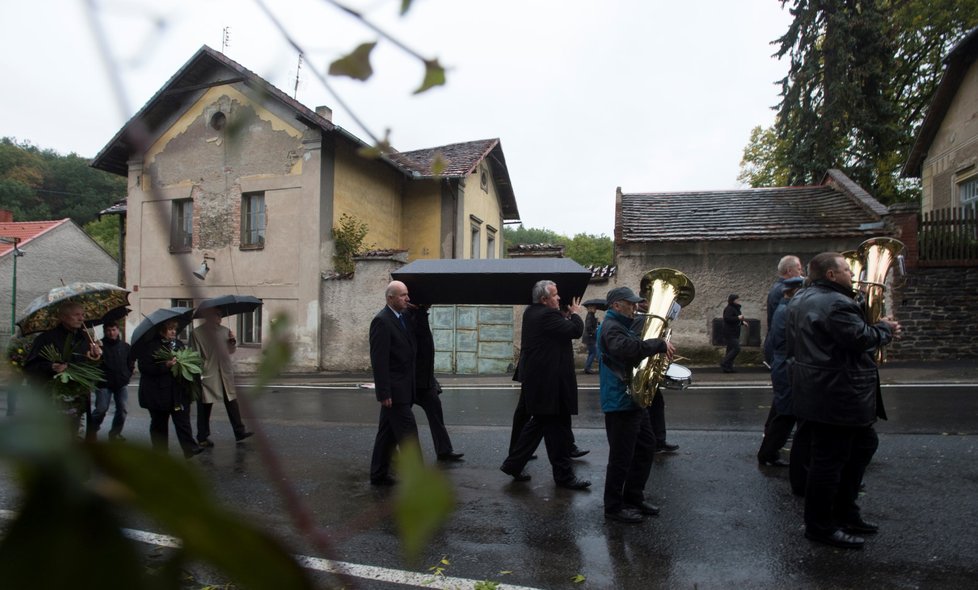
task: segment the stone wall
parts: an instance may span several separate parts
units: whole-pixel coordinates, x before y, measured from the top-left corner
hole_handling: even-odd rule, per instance
[[[978,298],[974,297],[978,290],[978,267],[964,268],[918,268],[909,273],[903,284],[894,287],[893,296],[895,303],[894,315],[903,327],[904,338],[891,344],[886,353],[889,360],[933,360],[978,358]]]

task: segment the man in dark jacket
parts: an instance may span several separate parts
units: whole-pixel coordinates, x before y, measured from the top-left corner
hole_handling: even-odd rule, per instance
[[[91,424],[88,430],[88,436],[94,440],[108,410],[110,402],[114,400],[115,410],[108,436],[109,440],[126,440],[121,434],[127,416],[128,386],[135,364],[135,359],[129,359],[130,345],[122,339],[118,325],[114,322],[106,322],[103,326],[104,336],[102,340],[102,368],[106,379],[97,386],[95,394],[95,406],[91,416]]]
[[[741,307],[738,294],[730,294],[728,297],[728,304],[723,312],[723,336],[726,347],[726,353],[720,364],[720,366],[724,373],[731,373],[736,372],[733,366],[734,361],[740,351],[740,337],[741,325],[747,325],[741,312]]]
[[[600,390],[601,408],[605,415],[606,432],[609,443],[609,455],[604,494],[604,510],[606,518],[625,523],[638,523],[644,521],[644,515],[657,515],[659,508],[644,501],[644,490],[650,473],[656,446],[656,440],[648,411],[637,404],[629,393],[632,370],[642,359],[661,353],[666,353],[671,360],[676,350],[672,344],[661,339],[643,339],[632,329],[636,305],[644,301],[626,286],[610,290],[607,296],[608,310],[598,336],[598,348],[603,360],[600,366]]]
[[[767,321],[767,332],[764,344],[765,361],[770,369],[772,362],[771,350],[768,343],[773,327],[773,317],[776,309],[782,304],[785,281],[803,275],[803,268],[799,257],[792,255],[786,255],[781,258],[777,267],[778,277],[769,290],[766,301]]]
[[[429,306],[413,306],[410,316],[415,333],[417,351],[416,368],[416,404],[422,407],[427,418],[438,461],[455,462],[461,461],[464,454],[455,452],[445,424],[440,396],[442,389],[434,374],[435,349],[433,336],[429,322]]]
[[[584,322],[584,333],[582,338],[582,342],[587,348],[587,355],[584,368],[584,374],[591,374],[595,372],[590,369],[597,356],[596,352],[597,332],[599,323],[596,317],[597,306],[591,305],[586,306],[587,312]]]
[[[418,441],[417,425],[411,407],[416,400],[416,343],[414,335],[405,313],[410,302],[408,290],[404,282],[392,281],[388,286],[385,293],[387,305],[372,319],[369,330],[370,357],[374,380],[376,399],[381,404],[379,424],[371,460],[370,481],[372,485],[391,485],[396,483],[390,473],[391,460],[395,448],[409,440]]]
[[[590,486],[590,481],[578,479],[574,474],[571,463],[572,442],[567,434],[570,415],[577,414],[577,388],[572,341],[582,336],[583,322],[580,317],[579,297],[568,306],[570,314],[567,318],[560,310],[560,298],[555,283],[544,280],[535,284],[532,293],[533,304],[527,307],[523,315],[520,362],[517,369],[521,382],[521,397],[526,413],[532,417],[522,429],[514,447],[500,469],[518,481],[525,481],[531,478],[523,469],[542,438],[545,442],[555,481],[558,486],[574,489],[585,489]]]
[[[862,535],[875,533],[879,527],[863,520],[856,502],[863,475],[878,445],[878,439],[873,427],[878,415],[883,416],[878,370],[871,352],[899,336],[901,329],[897,322],[884,318],[874,326],[867,323],[861,307],[854,298],[851,269],[840,253],[828,252],[814,257],[808,266],[811,286],[796,294],[787,307],[786,339],[794,414],[809,430],[811,454],[805,498],[805,536],[810,539],[842,548],[861,548],[864,542]]]

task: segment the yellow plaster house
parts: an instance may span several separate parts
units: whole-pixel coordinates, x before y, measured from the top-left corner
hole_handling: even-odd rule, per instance
[[[155,309],[230,293],[256,296],[265,302],[261,312],[228,320],[243,346],[238,361],[255,361],[271,316],[287,311],[295,326],[293,370],[327,369],[346,365],[331,357],[344,351],[333,342],[337,335],[325,333],[331,323],[323,304],[323,280],[335,275],[332,228],[345,213],[368,225],[366,243],[377,249],[402,251],[407,260],[422,258],[481,258],[502,256],[502,225],[520,218],[499,139],[474,141],[368,159],[357,153],[367,144],[332,122],[329,108],[309,109],[223,54],[205,46],[200,49],[101,150],[92,166],[128,178],[126,275],[135,320]],[[363,314],[366,324],[383,302],[372,293],[367,307],[352,300],[344,313]]]

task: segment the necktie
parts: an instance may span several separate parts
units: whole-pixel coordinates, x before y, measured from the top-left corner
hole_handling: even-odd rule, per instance
[[[407,331],[406,321],[405,320],[403,314],[402,314],[398,316],[403,329]]]

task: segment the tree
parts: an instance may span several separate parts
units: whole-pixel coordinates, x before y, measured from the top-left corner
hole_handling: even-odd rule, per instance
[[[100,219],[91,221],[83,227],[84,231],[114,258],[118,259],[119,251],[119,215],[106,215]]]
[[[978,0],[782,0],[782,6],[789,6],[794,19],[785,35],[778,39],[776,57],[789,59],[789,74],[780,81],[782,98],[773,128],[753,131],[745,152],[739,179],[753,186],[817,183],[828,168],[840,168],[886,204],[917,197],[916,186],[897,177],[942,74],[942,60],[955,41],[978,22]]]
[[[548,244],[561,245],[565,247],[564,255],[584,266],[601,266],[611,264],[613,257],[613,242],[608,236],[583,233],[576,234],[573,238],[569,238],[552,230],[539,228],[527,228],[520,224],[517,228],[513,229],[507,227],[503,229],[504,243],[507,249],[520,244]]]

